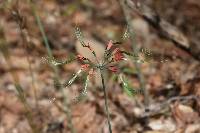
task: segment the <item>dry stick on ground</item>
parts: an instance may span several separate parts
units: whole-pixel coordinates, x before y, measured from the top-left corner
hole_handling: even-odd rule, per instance
[[[150,105],[149,107],[144,110],[148,110],[146,109],[150,110],[148,112],[144,112],[140,117],[142,118],[145,117],[149,117],[157,114],[161,112],[171,104],[172,102],[177,101],[184,102],[190,100],[196,100],[196,101],[200,100],[200,96],[190,95],[188,96],[179,96],[173,97],[162,103],[154,104]]]
[[[27,0],[28,4],[29,4],[36,19],[37,24],[39,28],[43,39],[47,50],[48,56],[52,59],[53,59],[53,55],[49,44],[48,39],[44,30],[44,28],[42,24],[41,20],[38,14],[37,15],[37,10],[34,3],[33,4],[32,0]],[[64,88],[60,86],[59,87],[58,89],[62,92],[61,93],[63,96],[64,106],[66,117],[67,115],[68,126],[71,132],[71,133],[75,133],[76,132],[72,122],[72,118],[70,109],[70,105],[68,101],[67,96],[64,91]],[[55,76],[54,79],[60,84],[59,78],[59,74],[58,69],[56,66],[52,66]]]
[[[126,22],[128,26],[128,28],[130,35],[132,46],[133,51],[134,53],[138,53],[138,49],[136,45],[135,34],[133,30],[133,26],[131,24],[131,17],[129,12],[126,7],[125,2],[125,0],[119,0],[121,6],[126,20]],[[140,87],[144,92],[144,100],[145,106],[148,106],[149,102],[149,96],[148,92],[145,87],[145,81],[142,73],[141,70],[140,64],[139,64],[136,62],[134,62],[135,68],[139,79]]]
[[[189,54],[195,59],[199,61],[200,61],[200,47],[193,41],[189,41],[189,39],[181,32],[176,27],[172,25],[168,22],[164,20],[154,11],[150,8],[144,4],[139,2],[139,0],[125,0],[126,2],[126,7],[137,13],[139,15],[145,20],[158,31],[160,35],[171,41],[175,44],[176,47],[178,47]]]

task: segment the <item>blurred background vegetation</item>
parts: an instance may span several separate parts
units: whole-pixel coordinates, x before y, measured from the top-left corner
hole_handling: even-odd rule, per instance
[[[106,87],[108,92],[108,100],[111,116],[111,122],[114,133],[199,133],[200,131],[200,67],[199,63],[200,47],[199,43],[200,39],[200,1],[194,0],[125,0],[126,2],[118,0],[0,0],[0,48],[1,52],[0,57],[0,133],[66,133],[70,132],[85,133],[107,133],[108,129],[106,121],[106,114],[104,108],[104,97],[101,85],[100,75],[97,73],[88,85],[87,97],[78,102],[74,102],[74,98],[76,98],[84,87],[85,74],[81,76],[69,87],[65,89],[54,85],[55,81],[62,83],[72,77],[72,75],[80,69],[80,62],[74,62],[58,67],[54,67],[45,62],[42,57],[54,57],[57,59],[64,60],[78,54],[91,58],[91,54],[85,49],[81,47],[75,35],[74,29],[78,26],[84,34],[84,40],[90,43],[98,55],[102,55],[107,44],[111,40],[116,42],[120,40],[128,25],[129,29],[132,33],[129,39],[121,44],[123,50],[131,52],[139,51],[139,57],[144,58],[142,52],[145,48],[152,53],[148,62],[140,63],[138,67],[132,60],[119,64],[121,70],[126,76],[123,83],[117,74],[106,73],[105,76]],[[135,95],[131,89],[139,89],[145,87],[145,95],[141,94]],[[134,9],[134,2],[137,6]]]

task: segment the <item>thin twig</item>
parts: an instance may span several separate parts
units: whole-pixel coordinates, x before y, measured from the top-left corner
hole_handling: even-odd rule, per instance
[[[184,102],[190,100],[196,100],[196,101],[200,100],[200,97],[198,96],[192,95],[188,95],[190,96],[179,96],[173,97],[169,99],[168,100],[161,103],[157,103],[150,105],[148,105],[150,106],[144,109],[149,111],[148,112],[144,112],[140,117],[149,117],[155,115],[159,113],[166,108],[173,102],[176,101],[180,101]]]
[[[139,2],[139,0],[125,0],[126,2],[126,8],[128,8],[130,9],[139,15],[150,25],[156,29],[161,36],[171,41],[175,44],[175,46],[181,49],[189,54],[195,59],[199,61],[200,61],[200,50],[198,46],[198,43],[193,40],[190,41],[188,37],[187,37],[175,26],[171,24],[162,18],[153,10],[149,7],[143,3]]]

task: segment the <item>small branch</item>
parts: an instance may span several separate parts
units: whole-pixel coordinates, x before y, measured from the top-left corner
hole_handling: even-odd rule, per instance
[[[200,49],[199,49],[193,48],[198,46],[198,44],[189,41],[189,40],[182,32],[178,30],[178,28],[172,25],[168,22],[163,19],[153,10],[149,7],[144,4],[141,3],[137,0],[125,0],[126,6],[127,7],[135,12],[139,15],[145,20],[159,32],[161,36],[162,36],[171,41],[175,44],[175,46],[190,54],[193,58],[199,61],[200,61]],[[192,46],[193,45],[195,46]]]
[[[188,95],[190,96],[179,96],[173,97],[162,103],[150,105],[150,106],[144,109],[149,111],[148,112],[144,112],[140,117],[149,117],[155,115],[159,113],[166,108],[173,102],[176,101],[180,101],[184,102],[190,100],[196,100],[196,101],[200,100],[200,97],[198,96],[192,95]]]

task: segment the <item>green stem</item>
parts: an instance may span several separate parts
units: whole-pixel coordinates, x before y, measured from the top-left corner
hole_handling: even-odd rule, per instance
[[[21,27],[19,22],[17,22],[18,26],[20,30],[20,34],[22,38],[23,43],[24,45],[23,44],[25,51],[26,49],[26,56],[28,64],[28,68],[30,73],[32,86],[34,95],[35,103],[35,107],[38,108],[38,104],[37,91],[35,81],[33,70],[30,58],[30,56],[27,50],[28,50],[30,43],[31,42],[27,39],[28,37],[28,31],[27,33],[25,29],[24,31],[22,27]]]
[[[36,125],[33,121],[33,114],[32,114],[30,106],[28,105],[26,97],[22,88],[20,84],[16,82],[15,85],[15,87],[18,93],[18,97],[23,104],[26,111],[25,115],[31,128],[33,133],[41,133],[39,129],[38,129]]]
[[[101,75],[102,85],[104,93],[105,105],[105,106],[107,117],[108,124],[109,128],[109,133],[112,133],[112,129],[111,124],[110,115],[108,107],[108,100],[107,96],[108,98],[105,86],[105,83],[103,73],[101,69],[100,71]]]
[[[72,133],[76,133],[75,128],[74,129],[73,123],[71,117],[72,119],[71,110],[68,108],[70,108],[70,104],[69,106],[67,98],[66,96],[62,97],[64,98],[64,103],[65,107],[64,105],[64,111],[68,119],[67,118],[68,124],[68,126],[71,132]],[[61,90],[63,95],[65,95],[64,89],[63,86]]]
[[[31,0],[27,0],[31,7],[33,12],[36,19],[36,21],[42,35],[43,41],[44,39],[45,46],[47,50],[48,55],[52,60],[53,56],[52,51],[49,44],[48,39],[45,33],[43,25],[39,16],[37,13],[37,12],[36,8],[34,4]],[[70,129],[71,133],[75,133],[75,129],[72,122],[71,112],[69,108],[68,99],[67,101],[67,96],[64,92],[64,88],[63,87],[59,87],[64,98],[65,113],[67,117],[68,123],[69,121],[68,125],[69,129]],[[56,66],[52,65],[53,70],[55,74],[55,78],[59,83],[59,75],[58,68]]]
[[[124,16],[126,20],[127,26],[128,24],[128,28],[130,35],[130,40],[131,38],[133,52],[136,54],[138,53],[138,49],[136,43],[134,30],[133,32],[133,26],[131,24],[131,18],[130,13],[129,13],[127,8],[125,4],[126,0],[119,0],[121,6],[124,14]],[[134,61],[135,68],[139,79],[140,88],[143,90],[144,94],[144,102],[145,106],[148,106],[149,104],[149,96],[148,92],[145,87],[145,80],[140,67],[141,67],[141,65]]]
[[[40,132],[37,128],[36,124],[33,121],[33,115],[31,111],[31,109],[27,101],[26,96],[23,89],[20,84],[18,74],[14,71],[10,71],[11,73],[12,78],[13,78],[16,90],[18,94],[18,98],[22,103],[24,107],[26,112],[25,115],[25,116],[27,119],[32,131],[32,133],[40,133]],[[6,62],[8,67],[11,68],[8,70],[11,70],[12,65],[13,67],[12,62],[10,57],[10,53],[9,51],[6,43],[8,43],[5,40],[0,38],[0,53],[1,51]],[[1,24],[0,26],[0,35],[2,35],[3,37],[1,38],[4,38],[3,28],[2,30],[1,28]]]

